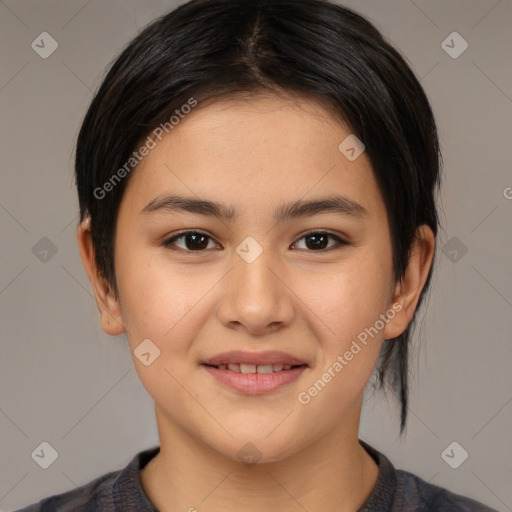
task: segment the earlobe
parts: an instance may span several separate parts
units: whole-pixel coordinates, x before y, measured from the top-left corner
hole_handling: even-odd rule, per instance
[[[107,334],[114,335],[119,335],[125,332],[119,301],[115,296],[110,285],[98,271],[90,227],[90,218],[86,218],[77,228],[77,238],[81,258],[84,269],[92,285],[96,300],[97,306],[101,316],[101,322],[102,328]]]
[[[393,339],[400,335],[404,332],[414,316],[420,296],[426,282],[432,264],[435,251],[435,237],[430,227],[426,225],[418,226],[414,243],[411,253],[406,271],[400,282],[396,284],[394,296],[392,300],[393,309],[399,312],[387,323],[384,335],[384,339]]]

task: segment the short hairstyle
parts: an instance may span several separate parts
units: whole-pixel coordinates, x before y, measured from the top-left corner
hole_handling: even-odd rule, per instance
[[[369,21],[348,8],[323,0],[192,0],[155,20],[127,45],[109,69],[86,114],[77,140],[75,168],[81,221],[89,218],[98,271],[118,297],[114,263],[114,239],[118,210],[130,173],[122,173],[123,179],[113,180],[145,138],[156,128],[165,123],[192,98],[199,103],[262,93],[298,95],[321,102],[334,116],[338,116],[363,143],[387,210],[393,255],[393,272],[396,283],[403,277],[412,249],[417,227],[425,223],[437,235],[438,221],[435,194],[440,184],[441,157],[435,121],[426,94],[405,60]],[[401,402],[400,435],[405,432],[408,400],[408,349],[416,314],[401,336],[384,341],[376,370],[379,388],[391,387]],[[432,266],[418,302],[419,308],[431,282]]]

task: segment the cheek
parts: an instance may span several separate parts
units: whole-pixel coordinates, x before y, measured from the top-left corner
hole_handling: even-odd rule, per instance
[[[308,288],[304,282],[305,302],[314,315],[309,314],[317,338],[322,345],[318,364],[314,376],[318,377],[327,370],[336,373],[338,382],[344,381],[343,388],[347,386],[357,388],[363,387],[376,364],[383,340],[385,323],[380,315],[385,314],[388,303],[391,274],[386,265],[387,260],[371,252],[359,254],[357,260],[351,261],[325,276],[317,279],[318,286],[312,288],[310,280]],[[343,372],[339,366],[336,362],[343,366]],[[339,356],[344,359],[340,363]]]
[[[133,250],[127,258],[119,257],[116,271],[119,287],[123,319],[134,365],[143,386],[156,403],[165,404],[170,409],[185,411],[191,408],[190,397],[183,389],[189,390],[187,379],[195,363],[191,355],[191,349],[201,327],[206,320],[206,308],[211,307],[208,298],[207,291],[213,288],[219,276],[193,271],[193,265],[178,268],[169,264],[164,258],[152,258],[145,250],[139,253]],[[141,354],[150,352],[149,361],[147,366],[143,357],[139,358]],[[138,348],[145,346],[144,351]]]
[[[308,305],[315,314],[309,313],[309,317],[317,330],[315,334],[319,342],[317,364],[311,369],[311,373],[296,397],[298,407],[312,417],[322,419],[315,424],[319,432],[327,425],[340,421],[345,414],[350,416],[357,404],[376,365],[383,341],[383,329],[379,321],[379,315],[385,312],[386,304],[385,284],[383,277],[374,265],[374,273],[366,266],[364,271],[354,268],[349,273],[341,272],[332,277],[327,285],[318,287],[316,294],[310,294]]]
[[[380,267],[379,263],[372,258],[366,264],[363,255],[358,261],[346,265],[331,273],[325,277],[315,293],[309,292],[309,299],[316,304],[319,315],[331,329],[329,338],[341,336],[340,341],[348,336],[356,336],[361,330],[374,324],[386,307],[389,293],[389,273]]]
[[[215,273],[198,271],[195,265],[171,265],[164,254],[153,255],[151,250],[132,251],[128,257],[119,257],[116,264],[123,319],[132,350],[143,339],[148,338],[155,342],[163,353],[172,349],[173,354],[184,353],[192,342],[198,329],[204,321],[205,310],[208,300],[207,291],[213,289],[220,276]]]

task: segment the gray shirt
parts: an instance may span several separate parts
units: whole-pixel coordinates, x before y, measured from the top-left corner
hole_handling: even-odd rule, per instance
[[[66,512],[70,511],[87,512],[159,512],[149,500],[143,489],[139,471],[160,451],[158,446],[138,453],[124,469],[105,474],[80,487],[64,493],[48,497],[37,503],[16,511],[18,512]],[[497,511],[469,498],[451,492],[446,489],[429,483],[409,472],[395,469],[389,459],[362,440],[358,440],[379,466],[379,475],[374,489],[358,512],[403,512],[408,511],[441,512],[497,512]]]

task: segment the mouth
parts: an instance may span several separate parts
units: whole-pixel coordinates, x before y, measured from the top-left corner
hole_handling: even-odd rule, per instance
[[[270,373],[270,368],[274,371],[283,371],[295,366],[307,366],[306,362],[285,352],[277,351],[254,352],[248,351],[239,351],[241,350],[221,353],[202,361],[202,364],[216,367],[220,369],[227,369],[238,372],[247,373]],[[261,371],[257,370],[261,367]]]
[[[259,395],[273,391],[292,383],[300,377],[309,365],[301,360],[283,352],[263,352],[259,353],[251,352],[236,351],[217,355],[201,363],[202,367],[219,383],[224,386],[247,395]]]
[[[286,371],[301,367],[307,367],[307,364],[294,365],[286,364],[288,365],[278,364],[258,364],[260,365],[243,363],[230,363],[228,364],[221,364],[217,365],[203,364],[206,366],[220,370],[225,370],[237,373],[246,374],[267,374]]]

